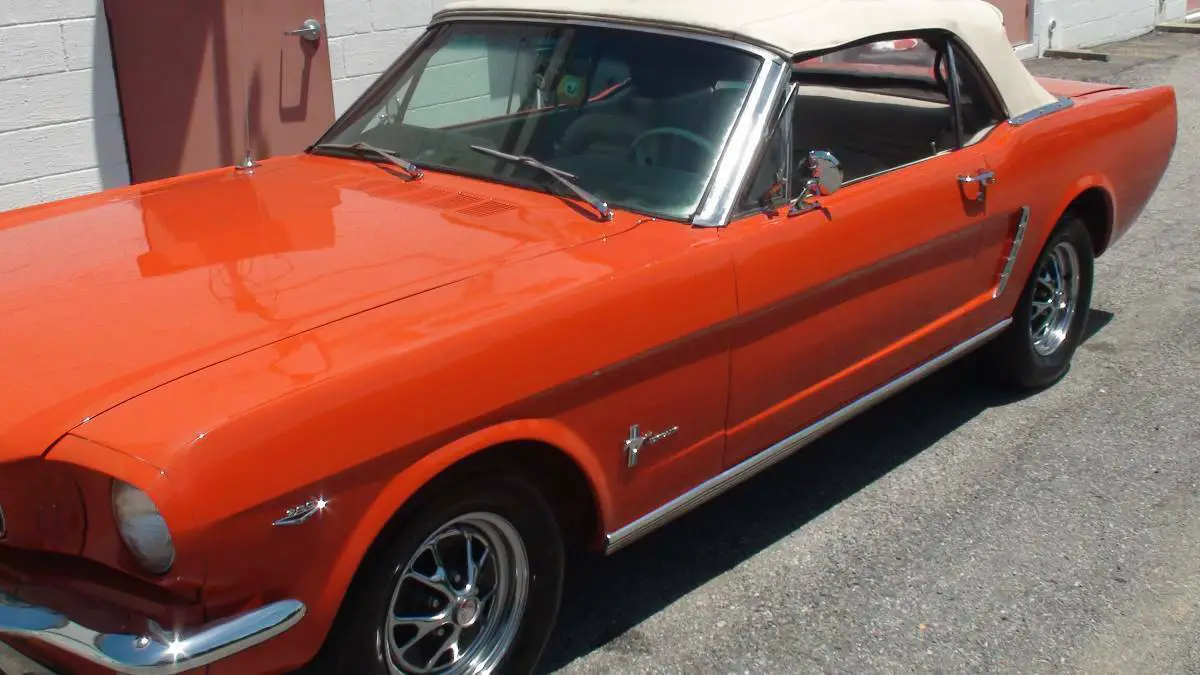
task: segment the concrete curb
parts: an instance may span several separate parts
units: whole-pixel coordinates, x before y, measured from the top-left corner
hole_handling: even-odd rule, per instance
[[[1200,34],[1200,23],[1193,23],[1185,21],[1172,21],[1170,22],[1164,22],[1157,25],[1156,29],[1163,32],[1187,33],[1194,34]]]
[[[1093,61],[1107,62],[1111,60],[1110,55],[1106,53],[1093,51],[1085,49],[1048,49],[1043,52],[1043,56],[1049,58],[1056,58],[1077,59]]]

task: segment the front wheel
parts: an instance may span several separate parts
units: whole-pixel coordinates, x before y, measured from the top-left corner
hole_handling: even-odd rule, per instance
[[[348,675],[463,675],[530,672],[539,660],[559,609],[564,563],[564,550],[560,528],[548,503],[530,482],[515,476],[498,475],[464,480],[431,495],[420,506],[400,516],[405,521],[383,547],[371,556],[347,598],[333,638],[333,665],[324,671]]]
[[[1005,383],[1021,389],[1035,389],[1049,386],[1063,377],[1069,369],[1071,359],[1082,340],[1090,307],[1094,276],[1094,256],[1090,234],[1082,220],[1068,215],[1059,223],[1040,255],[1018,301],[1011,325],[992,343],[989,364],[996,375]]]

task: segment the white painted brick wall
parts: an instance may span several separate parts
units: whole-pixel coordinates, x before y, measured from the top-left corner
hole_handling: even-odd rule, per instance
[[[1183,18],[1186,11],[1186,0],[1034,0],[1034,12],[1032,41],[1039,55],[1047,49],[1084,48],[1135,37],[1152,31],[1158,22]]]
[[[326,19],[328,28],[335,111],[339,115],[421,34],[434,12],[445,4],[447,0],[325,0]]]
[[[99,0],[0,0],[0,211],[128,184],[129,176],[107,30]]]

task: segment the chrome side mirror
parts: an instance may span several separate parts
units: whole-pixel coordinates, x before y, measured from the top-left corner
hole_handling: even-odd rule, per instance
[[[822,208],[820,203],[816,198],[833,194],[842,186],[844,174],[839,161],[831,152],[818,150],[809,152],[805,159],[797,168],[797,176],[801,179],[803,187],[800,193],[793,202],[788,215],[793,216]]]

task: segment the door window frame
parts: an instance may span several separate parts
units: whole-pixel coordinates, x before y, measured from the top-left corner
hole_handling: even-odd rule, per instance
[[[914,38],[945,45],[948,93],[955,138],[953,146],[917,160],[845,182],[845,188],[946,155],[977,145],[987,139],[1009,116],[994,82],[971,50],[953,33],[942,29],[883,33],[825,50],[800,54],[792,59],[792,64],[876,42]],[[773,212],[793,199],[792,176],[794,168],[792,160],[794,149],[790,122],[797,102],[798,85],[790,78],[770,124],[766,129],[750,169],[744,177],[734,211],[730,214],[728,225],[753,215]],[[780,172],[784,187],[769,201],[759,206],[749,206],[755,198],[749,194],[763,162],[769,156],[772,142],[784,143],[785,164]],[[961,76],[972,77],[985,99],[981,103],[987,105],[996,121],[978,132],[970,139],[963,136]],[[775,139],[781,124],[785,124],[781,139]]]

